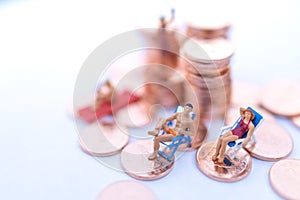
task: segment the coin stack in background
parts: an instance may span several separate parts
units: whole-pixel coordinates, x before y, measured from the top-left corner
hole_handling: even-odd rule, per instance
[[[226,21],[226,17],[222,18],[218,18],[211,16],[209,17],[205,16],[194,17],[194,16],[186,20],[186,35],[191,38],[192,37],[200,39],[208,39],[223,38],[227,39],[228,37],[228,33],[231,27],[231,23],[227,20]]]
[[[193,91],[186,92],[187,99],[191,93],[195,93],[197,97],[197,102],[192,103],[199,105],[199,111],[197,111],[201,119],[209,120],[213,118],[223,118],[227,108],[230,103],[231,89],[231,77],[230,60],[234,52],[233,45],[228,40],[221,38],[207,40],[203,40],[195,38],[191,38],[185,42],[181,50],[183,57],[187,59],[187,62],[183,62],[182,66],[184,69],[185,76],[191,85]]]

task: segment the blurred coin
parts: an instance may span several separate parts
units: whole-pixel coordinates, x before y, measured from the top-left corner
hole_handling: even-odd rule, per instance
[[[212,61],[219,60],[223,60],[227,59],[232,56],[234,52],[234,48],[230,41],[229,41],[225,39],[218,38],[218,39],[207,40],[191,39],[187,41],[186,42],[183,47],[183,52],[185,56],[189,59],[193,61],[207,63],[212,63]]]
[[[252,162],[251,157],[244,149],[240,149],[236,155],[233,161],[231,166],[228,166],[224,164],[219,164],[212,161],[212,156],[214,155],[216,146],[216,142],[210,142],[201,146],[198,150],[196,156],[198,166],[201,171],[208,177],[218,181],[227,182],[232,182],[240,180],[247,176],[250,172],[252,167]]]
[[[195,18],[198,20],[192,19],[187,21],[187,30],[186,32],[187,36],[205,39],[211,39],[219,37],[222,37],[227,38],[227,34],[230,27],[230,23],[229,22],[222,19],[214,20],[210,20],[213,18],[209,17],[201,17],[203,18],[201,19],[206,18],[206,20],[202,20],[198,18]]]
[[[300,184],[300,160],[298,159],[284,159],[274,163],[269,172],[269,180],[273,189],[282,197],[285,199],[300,199],[300,192],[299,188]]]
[[[231,100],[232,104],[236,106],[241,107],[245,105],[250,105],[254,106],[259,104],[261,95],[260,90],[257,86],[251,83],[236,81],[238,82],[233,82],[232,87],[232,96]]]
[[[300,116],[296,116],[298,117],[293,117],[291,118],[293,123],[298,127],[300,128]]]
[[[293,148],[293,141],[289,133],[275,122],[276,121],[268,121],[266,120],[255,130],[253,134],[255,138],[255,144],[253,145],[246,146],[246,148],[250,153],[250,155],[259,159],[267,161],[276,161],[286,157],[290,154]]]
[[[121,155],[121,163],[124,170],[128,175],[134,178],[141,180],[153,180],[161,178],[169,174],[173,167],[174,161],[169,162],[169,161],[159,156],[158,155],[158,159],[150,160],[147,158],[152,154],[153,150],[153,140],[139,140],[129,144],[122,150]]]
[[[116,154],[121,151],[122,148],[128,143],[129,137],[129,136],[123,133],[119,127],[115,125],[111,126],[102,126],[101,124],[97,123],[93,123],[85,128],[82,132],[79,133],[79,142],[82,149],[87,153],[94,156],[110,156]]]
[[[133,104],[130,105],[117,112],[116,117],[116,123],[119,124],[124,125],[128,127],[141,127],[146,125],[151,122],[150,117],[146,111],[146,108],[143,102],[141,100],[140,102]]]
[[[124,181],[119,181],[111,184],[104,188],[98,197],[97,200],[142,200],[140,199],[147,200],[153,200],[157,199],[154,193],[145,185],[140,182],[129,180],[122,180]]]
[[[269,111],[277,115],[289,117],[296,116],[300,114],[300,105],[299,101],[300,97],[300,83],[295,81],[296,82],[290,81],[277,81],[268,84],[263,91],[262,95],[263,94],[261,102],[262,106]]]

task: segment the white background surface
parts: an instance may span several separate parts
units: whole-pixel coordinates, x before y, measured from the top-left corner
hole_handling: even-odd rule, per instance
[[[232,1],[214,1],[209,4],[203,1],[127,1],[107,1],[103,3],[96,1],[38,1],[19,1],[0,1],[0,92],[1,96],[0,113],[1,128],[0,153],[1,157],[0,174],[0,195],[2,199],[95,199],[103,188],[112,182],[132,178],[121,172],[117,172],[99,163],[93,158],[82,152],[78,145],[78,137],[72,120],[67,116],[66,108],[72,99],[73,87],[80,68],[87,56],[100,44],[113,36],[137,27],[155,27],[159,15],[168,13],[170,7],[175,7],[179,18],[209,14],[213,16],[227,16],[233,23],[231,38],[237,48],[232,65],[234,80],[248,80],[262,87],[267,81],[283,78],[300,80],[298,48],[300,43],[299,4],[295,1],[250,1],[246,2]],[[195,152],[189,152],[177,161],[171,173],[163,179],[143,183],[153,190],[159,199],[229,199],[228,193],[234,193],[231,199],[251,199],[255,198],[266,199],[280,199],[271,188],[268,179],[268,171],[273,163],[253,159],[253,169],[248,177],[236,183],[222,183],[209,179],[198,170],[195,159]],[[294,141],[294,149],[289,157],[300,159],[300,131],[288,119],[277,118],[278,122],[290,132]]]

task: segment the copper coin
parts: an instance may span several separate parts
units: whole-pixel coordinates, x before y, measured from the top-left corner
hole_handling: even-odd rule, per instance
[[[227,182],[232,182],[240,180],[247,176],[250,172],[252,167],[252,161],[251,157],[244,149],[240,149],[236,155],[233,161],[231,166],[228,166],[224,164],[219,164],[212,161],[212,156],[214,155],[216,146],[216,142],[210,142],[201,146],[198,150],[196,156],[198,166],[201,171],[208,177],[218,181]]]
[[[265,120],[267,121],[263,121],[261,125],[256,129],[255,130],[253,134],[255,138],[255,144],[246,146],[246,148],[252,156],[262,160],[269,161],[276,161],[286,157],[290,154],[293,148],[293,141],[289,133],[275,122],[269,121]]]
[[[116,121],[117,124],[124,125],[128,127],[141,127],[146,125],[151,122],[150,116],[146,113],[146,108],[143,102],[137,102],[139,103],[132,104],[128,106],[117,112],[115,121]]]
[[[183,51],[185,56],[189,59],[193,61],[208,62],[212,63],[212,60],[222,60],[227,59],[232,56],[234,52],[234,48],[232,44],[228,40],[219,38],[218,39],[206,40],[193,39],[187,40],[183,47]]]
[[[269,111],[277,115],[289,117],[296,116],[300,114],[300,105],[299,101],[300,97],[300,83],[295,81],[296,82],[290,81],[276,81],[278,82],[273,82],[267,85],[264,90],[263,92],[263,96],[261,102],[262,106]]]
[[[143,199],[148,200],[155,200],[157,199],[154,193],[145,185],[140,182],[129,180],[122,180],[124,181],[119,181],[111,184],[102,190],[97,199],[98,200],[139,200]]]
[[[296,126],[300,128],[300,116],[296,116],[298,117],[292,117],[292,121]]]
[[[233,125],[240,116],[240,111],[239,113],[240,107],[234,105],[230,107],[229,107],[226,113],[226,120],[225,120],[227,125]],[[264,120],[273,121],[275,121],[275,119],[273,115],[267,111],[259,107],[255,107],[255,109],[258,113],[262,115]],[[241,107],[247,107],[247,105],[241,105]]]
[[[117,126],[116,125],[112,126],[102,126],[101,124],[97,123],[93,123],[85,128],[82,132],[79,133],[80,140],[79,141],[81,148],[87,153],[94,156],[110,156],[116,154],[121,151],[122,148],[128,143],[129,137],[128,135],[124,134],[122,130]]]
[[[163,158],[159,156],[158,158],[153,160],[149,160],[148,157],[152,154],[153,150],[153,140],[139,140],[129,144],[122,150],[121,155],[121,163],[124,170],[128,175],[134,178],[141,180],[153,180],[161,178],[169,174],[173,167],[174,161],[169,162],[168,160]]]
[[[300,192],[299,188],[300,184],[300,160],[298,159],[284,159],[274,163],[269,172],[269,180],[272,187],[279,195],[285,199],[300,199]]]
[[[257,105],[259,104],[261,95],[259,87],[251,83],[243,82],[233,82],[232,89],[232,96],[231,101],[233,105],[240,107],[242,107],[246,105],[253,105],[251,106]]]

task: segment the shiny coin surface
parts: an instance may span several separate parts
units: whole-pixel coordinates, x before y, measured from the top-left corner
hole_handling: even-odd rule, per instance
[[[212,160],[212,156],[214,155],[216,146],[216,142],[210,142],[201,146],[198,150],[196,156],[197,163],[200,170],[208,177],[218,181],[227,182],[232,182],[240,180],[247,176],[250,172],[252,167],[252,161],[251,157],[244,149],[240,149],[233,160],[232,161],[232,165],[228,166],[224,164],[220,164],[216,163]]]
[[[300,105],[299,101],[300,97],[300,83],[295,81],[296,82],[290,81],[279,81],[275,82],[272,82],[266,86],[262,93],[263,95],[261,102],[262,106],[269,111],[277,115],[283,116],[290,117],[296,116],[300,114]]]
[[[153,150],[153,140],[139,140],[129,144],[122,150],[121,155],[121,163],[124,170],[128,175],[134,178],[142,180],[153,180],[161,178],[167,175],[172,169],[174,161],[169,162],[169,161],[161,157],[159,157],[153,160],[149,160],[148,157],[152,154]]]
[[[103,190],[99,195],[97,199],[98,200],[142,200],[140,199],[147,200],[155,200],[157,199],[154,193],[145,185],[139,182],[130,180],[122,180],[124,181],[119,181],[111,184],[109,185],[105,188]]]
[[[263,121],[261,125],[255,130],[253,134],[255,138],[255,144],[253,145],[246,146],[246,149],[250,152],[251,156],[255,157],[262,160],[269,161],[276,161],[286,157],[290,154],[293,148],[293,142],[291,137],[289,133],[275,122],[269,121]]]
[[[146,106],[142,103],[144,102],[137,102],[139,103],[132,104],[128,106],[117,112],[115,121],[116,121],[117,124],[124,125],[128,127],[141,127],[146,125],[151,122],[150,116],[148,115],[146,111],[147,111]]]
[[[294,117],[293,116],[292,121],[296,126],[300,128],[300,116],[296,116],[298,117]]]
[[[269,180],[272,187],[279,195],[285,199],[300,199],[300,188],[299,190],[300,182],[300,160],[298,159],[284,159],[274,163],[269,172]]]
[[[124,133],[123,132],[124,128],[122,128],[122,131],[118,126],[112,125],[114,126],[102,126],[101,124],[97,123],[93,123],[85,128],[82,132],[79,133],[79,142],[82,149],[87,153],[94,156],[108,156],[116,154],[121,151],[122,148],[128,143],[129,137],[129,136]]]

